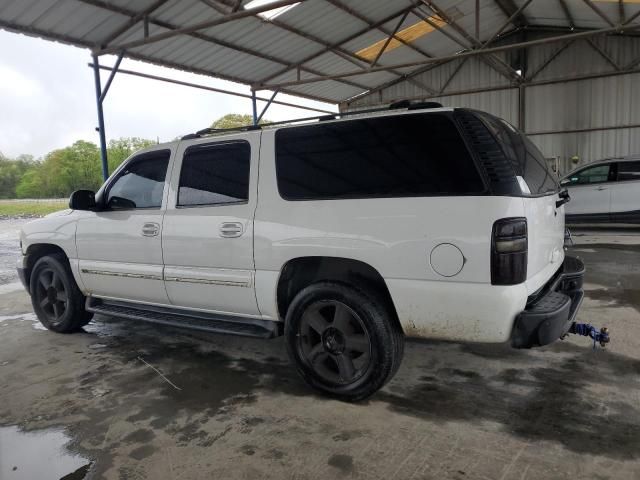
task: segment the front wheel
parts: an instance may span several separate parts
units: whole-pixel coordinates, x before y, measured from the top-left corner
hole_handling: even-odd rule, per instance
[[[73,277],[66,259],[61,255],[42,256],[36,263],[30,276],[30,291],[33,308],[40,322],[48,329],[60,333],[70,333],[78,330],[91,321],[92,314],[84,309],[85,297],[80,291]]]
[[[285,321],[285,331],[288,353],[301,376],[309,385],[325,394],[344,400],[353,401],[364,399],[379,390],[395,373],[401,361],[404,342],[403,333],[388,308],[367,294],[348,286],[331,282],[319,282],[303,289],[294,299],[288,310]]]

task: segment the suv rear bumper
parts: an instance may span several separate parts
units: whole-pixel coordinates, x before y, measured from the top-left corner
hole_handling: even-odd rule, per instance
[[[511,345],[516,348],[527,348],[550,344],[568,332],[584,297],[584,293],[582,288],[585,269],[583,262],[576,257],[566,257],[561,267],[535,298],[527,303],[525,310],[517,316],[511,338]]]

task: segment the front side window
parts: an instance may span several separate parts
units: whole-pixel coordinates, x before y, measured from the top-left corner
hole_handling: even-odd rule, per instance
[[[570,175],[567,179],[569,185],[581,185],[606,182],[609,179],[610,165],[606,164],[587,168]]]
[[[622,162],[618,163],[618,181],[627,181],[640,180],[640,161],[635,161],[633,162]]]
[[[170,156],[170,150],[162,150],[142,154],[129,161],[109,188],[106,203],[106,207],[113,210],[122,209],[151,208],[159,208],[162,203],[166,174]]]
[[[308,200],[482,194],[485,190],[485,186],[456,126],[447,115],[430,113],[371,118],[279,129],[276,135],[276,165],[278,189],[282,197],[288,200]]]
[[[183,159],[178,192],[178,206],[197,206],[242,203],[248,201],[250,164],[250,145],[245,141],[192,146],[187,149]]]

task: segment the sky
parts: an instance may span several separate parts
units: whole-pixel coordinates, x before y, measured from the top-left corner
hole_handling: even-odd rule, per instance
[[[99,143],[93,74],[93,70],[87,66],[91,59],[89,50],[83,49],[0,30],[0,152],[9,158],[28,153],[37,158],[54,149],[65,147],[80,139]],[[251,100],[122,74],[115,77],[104,103],[106,139],[125,137],[139,137],[168,142],[181,135],[207,127],[216,119],[228,113],[252,114]],[[125,58],[121,64],[122,68],[245,93],[251,93],[247,86],[143,63]],[[275,105],[271,105],[264,118],[274,121],[313,115],[310,111]],[[337,107],[290,96],[278,94],[279,100],[336,111]],[[115,56],[100,57],[101,64],[109,66],[115,64]],[[109,72],[102,71],[102,85],[106,82]],[[258,96],[269,97],[271,92],[262,91]]]

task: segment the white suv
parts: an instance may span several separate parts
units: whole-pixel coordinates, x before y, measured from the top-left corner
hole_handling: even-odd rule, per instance
[[[626,223],[640,223],[640,155],[618,158],[611,158],[591,163],[574,170],[561,179],[561,185],[567,188],[573,201],[567,206],[567,221],[571,223],[599,223],[603,222]]]
[[[70,209],[24,225],[21,237],[23,256],[17,265],[42,324],[56,332],[72,332],[82,327],[97,313],[203,330],[269,338],[284,334],[292,361],[308,384],[338,398],[353,400],[366,397],[385,385],[400,365],[405,336],[476,342],[510,342],[515,348],[550,344],[569,330],[582,298],[583,263],[564,255],[564,196],[538,149],[509,123],[482,112],[420,105],[405,106],[379,112],[331,117],[304,124],[241,129],[221,135],[211,129],[136,153],[117,169],[96,195],[87,191],[73,192]]]

